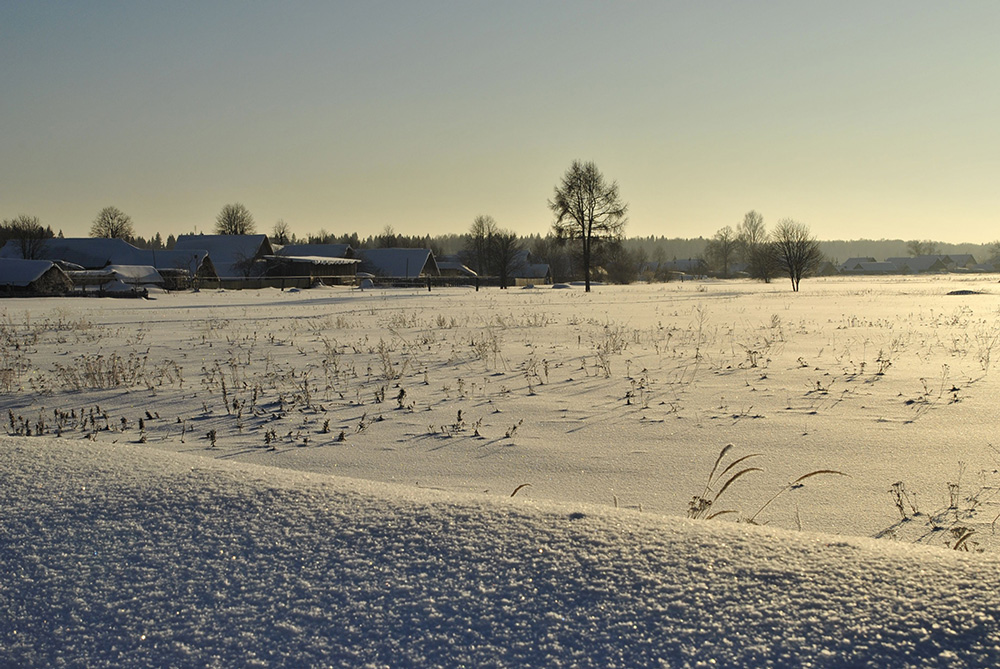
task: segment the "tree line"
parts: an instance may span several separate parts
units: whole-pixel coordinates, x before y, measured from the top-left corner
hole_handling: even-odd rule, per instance
[[[282,218],[275,223],[268,236],[274,244],[346,244],[356,248],[429,248],[437,257],[454,256],[478,274],[497,277],[502,288],[512,284],[513,278],[529,257],[532,263],[547,264],[555,281],[582,280],[588,292],[594,279],[622,284],[640,280],[670,280],[669,259],[699,259],[706,270],[722,277],[730,277],[738,267],[740,274],[768,283],[780,275],[789,278],[793,291],[798,291],[801,279],[816,271],[824,257],[822,246],[803,223],[785,217],[768,230],[760,213],[750,210],[736,227],[726,225],[708,239],[625,238],[628,209],[616,181],[606,179],[595,163],[575,160],[556,185],[547,206],[554,217],[548,234],[523,237],[501,226],[488,213],[476,216],[465,234],[411,236],[398,234],[388,225],[378,234],[362,238],[356,233],[336,235],[324,230],[299,238]],[[171,234],[164,239],[158,232],[150,240],[137,235],[130,215],[110,205],[98,212],[90,228],[90,237],[124,239],[138,247],[157,250],[173,248],[176,238]],[[24,258],[37,258],[46,239],[58,236],[35,216],[21,215],[0,223],[0,244],[15,240]],[[257,234],[257,223],[247,207],[238,202],[224,205],[216,217],[214,234],[227,235]],[[927,239],[905,242],[907,255],[937,254],[940,245]],[[989,245],[989,258],[1000,258],[1000,241]]]

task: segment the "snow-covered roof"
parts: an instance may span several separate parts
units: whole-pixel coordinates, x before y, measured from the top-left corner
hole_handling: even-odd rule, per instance
[[[896,257],[888,258],[886,262],[894,263],[900,271],[918,272],[941,271],[947,269],[941,255],[924,255],[926,256],[906,257]]]
[[[183,250],[206,249],[219,277],[226,278],[246,276],[240,267],[246,261],[272,254],[272,249],[266,235],[179,235],[174,250]]]
[[[840,265],[841,270],[856,270],[861,263],[866,263],[877,262],[874,257],[869,256],[867,257],[853,257],[848,259]]]
[[[27,287],[53,267],[53,262],[46,260],[29,260],[14,258],[2,258],[0,262],[0,285],[7,286]]]
[[[382,276],[404,278],[416,278],[423,274],[438,275],[439,269],[431,251],[427,249],[399,248],[383,248],[379,249],[367,249],[359,250],[358,254],[362,261],[362,266],[369,271]]]
[[[895,273],[899,271],[896,265],[890,262],[863,262],[856,264],[858,265],[850,270],[853,271],[872,274],[882,274]]]
[[[287,256],[310,257],[345,258],[353,258],[353,249],[347,244],[290,244],[282,247],[276,251],[276,255]]]
[[[290,261],[315,264],[318,265],[343,265],[360,264],[361,260],[354,258],[333,257],[302,255],[293,255],[278,254],[263,256],[267,259]]]
[[[163,279],[159,272],[152,266],[134,265],[113,265],[108,267],[111,272],[126,283],[138,284],[163,284]]]
[[[461,262],[456,260],[443,261],[439,260],[437,264],[439,271],[444,272],[449,272],[472,277],[478,276],[476,272]]]
[[[548,277],[550,273],[550,267],[548,264],[540,263],[532,263],[523,265],[516,270],[515,276],[519,278],[524,278],[539,279]]]
[[[201,247],[182,250],[160,250],[140,249],[121,239],[99,238],[52,238],[45,240],[39,251],[39,256],[44,259],[54,261],[63,261],[75,264],[87,269],[100,269],[110,264],[117,265],[142,265],[155,267],[159,269],[173,269],[182,268],[194,273],[209,253]],[[16,241],[11,240],[0,249],[0,258],[21,258],[21,250]]]
[[[972,254],[950,254],[946,256],[949,262],[960,267],[972,266],[977,264],[976,260]]]

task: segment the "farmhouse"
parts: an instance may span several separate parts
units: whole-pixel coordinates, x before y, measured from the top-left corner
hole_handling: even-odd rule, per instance
[[[464,264],[454,256],[448,256],[447,259],[439,259],[437,263],[440,275],[444,277],[463,277],[471,279],[477,278],[478,274],[473,270]]]
[[[947,256],[933,255],[923,255],[925,256],[905,257],[896,257],[888,258],[886,262],[891,263],[896,266],[898,273],[908,274],[927,273],[938,273],[947,272],[949,268],[944,259]]]
[[[72,290],[74,284],[64,271],[52,262],[47,260],[31,260],[4,258],[0,260],[0,291],[7,294],[36,295],[62,295]]]
[[[432,252],[427,249],[399,248],[359,249],[357,253],[361,260],[361,270],[379,276],[390,278],[401,278],[412,279],[429,276],[440,276],[440,271]]]
[[[338,283],[353,282],[360,260],[356,258],[353,249],[348,244],[289,244],[275,249],[274,255],[264,255],[265,268],[264,277],[307,277],[311,279],[335,279]]]
[[[91,291],[120,293],[127,292],[136,293],[151,287],[164,287],[166,282],[163,276],[153,266],[127,265],[110,265],[101,269],[87,270],[70,270],[66,272],[74,285],[81,288],[85,291]]]
[[[839,266],[839,271],[846,274],[855,273],[862,273],[863,265],[867,263],[875,263],[876,259],[873,257],[854,257],[850,258]]]
[[[190,278],[216,278],[216,271],[206,249],[170,250],[158,250],[140,249],[121,239],[95,238],[52,238],[45,240],[39,251],[39,258],[58,263],[67,263],[80,269],[91,270],[102,269],[109,266],[150,266],[172,278],[164,277],[168,289],[178,288]],[[13,239],[0,249],[0,258],[21,258],[21,248]]]
[[[890,262],[859,262],[852,270],[843,272],[850,274],[876,275],[893,274],[897,274],[899,270],[895,264]]]
[[[189,234],[178,236],[174,250],[192,252],[196,250],[205,250],[212,261],[218,278],[225,279],[244,278],[261,275],[265,270],[263,257],[275,254],[266,235],[195,235]]]
[[[969,254],[950,254],[945,257],[945,263],[951,271],[971,270],[977,266],[977,262],[973,255]]]

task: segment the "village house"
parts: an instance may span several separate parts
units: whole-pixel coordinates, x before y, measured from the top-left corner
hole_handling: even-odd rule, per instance
[[[86,292],[119,293],[129,292],[136,293],[153,288],[164,288],[167,282],[158,270],[151,266],[133,265],[109,265],[101,269],[83,270],[67,270],[66,273],[76,287]]]
[[[265,269],[263,273],[263,277],[288,277],[307,278],[312,281],[319,280],[329,283],[351,283],[354,279],[361,260],[353,258],[343,258],[319,256],[275,254],[264,256]]]
[[[971,270],[977,266],[978,264],[973,255],[969,254],[950,254],[944,257],[947,257],[946,263],[950,271],[962,271]]]
[[[264,256],[265,268],[264,277],[307,277],[312,280],[319,280],[329,283],[350,283],[354,281],[360,261],[355,256],[352,248],[346,244],[291,244],[275,248],[274,254]]]
[[[101,238],[53,238],[45,240],[38,250],[38,257],[61,265],[67,270],[99,270],[112,266],[121,267],[136,266],[152,267],[158,272],[165,288],[173,290],[187,287],[191,279],[207,279],[216,278],[215,268],[205,249],[169,250],[140,249],[121,239]],[[21,250],[16,241],[11,240],[0,249],[0,258],[21,258]]]
[[[550,265],[546,263],[535,263],[529,250],[521,251],[515,264],[513,275],[514,281],[516,286],[537,285],[548,285],[552,283],[553,279]]]
[[[886,262],[892,263],[897,268],[897,273],[906,274],[931,273],[942,273],[947,272],[949,268],[944,259],[947,256],[935,255],[922,255],[924,256],[906,257],[895,257],[887,258]]]
[[[441,277],[451,277],[466,278],[472,280],[477,279],[479,274],[467,266],[456,256],[445,256],[436,260]]]
[[[895,274],[899,273],[898,266],[891,262],[864,261],[856,263],[849,269],[842,269],[840,273],[847,274],[872,275],[878,275]]]
[[[875,258],[870,256],[868,257],[854,257],[850,258],[841,264],[838,268],[841,273],[849,274],[854,273],[861,273],[864,265],[868,263],[873,263],[877,262]]]
[[[264,256],[274,255],[274,251],[266,235],[222,235],[186,234],[178,237],[174,247],[174,251],[186,251],[205,250],[211,259],[218,279],[240,279],[261,276],[265,270]]]
[[[0,293],[10,295],[63,295],[71,291],[73,287],[73,282],[59,266],[49,260],[28,260],[16,258],[1,258],[0,263]]]
[[[380,248],[378,249],[361,249],[356,252],[361,261],[361,271],[369,273],[376,276],[399,279],[414,279],[429,276],[440,276],[440,271],[432,252],[428,249],[400,248]]]

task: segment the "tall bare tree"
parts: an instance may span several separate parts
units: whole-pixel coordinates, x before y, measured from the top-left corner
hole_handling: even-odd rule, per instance
[[[791,219],[783,219],[777,224],[772,236],[772,247],[776,263],[783,273],[790,277],[794,293],[798,291],[800,279],[814,271],[822,260],[822,254],[817,241],[810,233],[807,226]]]
[[[130,216],[114,206],[107,206],[100,211],[93,222],[90,232],[90,237],[100,238],[122,239],[130,242],[135,236],[134,227]]]
[[[475,218],[470,228],[465,246],[462,252],[463,261],[470,265],[478,274],[498,277],[501,288],[505,288],[512,284],[513,278],[523,261],[523,245],[519,237],[515,232],[499,227],[492,216],[480,215]]]
[[[709,241],[706,247],[705,253],[710,263],[720,269],[723,277],[728,279],[730,266],[737,256],[739,249],[739,243],[736,233],[731,226],[725,226],[718,231]]]
[[[241,202],[224,205],[217,217],[215,230],[216,234],[225,235],[247,235],[256,233],[256,224],[250,211]]]
[[[738,226],[737,236],[740,258],[747,264],[748,272],[752,278],[769,283],[776,273],[776,269],[768,235],[762,215],[752,210],[745,215],[743,222]]]
[[[274,225],[272,229],[271,241],[276,244],[283,245],[289,244],[292,238],[291,230],[289,224],[283,219],[279,219]]]
[[[497,223],[491,215],[479,215],[474,220],[469,230],[468,239],[462,254],[465,262],[475,271],[479,274],[486,275],[492,272],[489,259],[490,253],[490,240],[498,231]]]
[[[13,240],[16,244],[23,259],[39,259],[45,244],[45,240],[52,237],[51,231],[43,228],[38,217],[22,214],[12,219],[5,219],[0,226],[0,235],[5,239]]]
[[[595,247],[603,241],[618,239],[622,236],[627,220],[628,205],[621,199],[617,182],[607,182],[595,163],[575,160],[555,188],[554,196],[548,205],[557,218],[552,226],[557,237],[580,241],[586,292],[591,290],[591,264]]]

